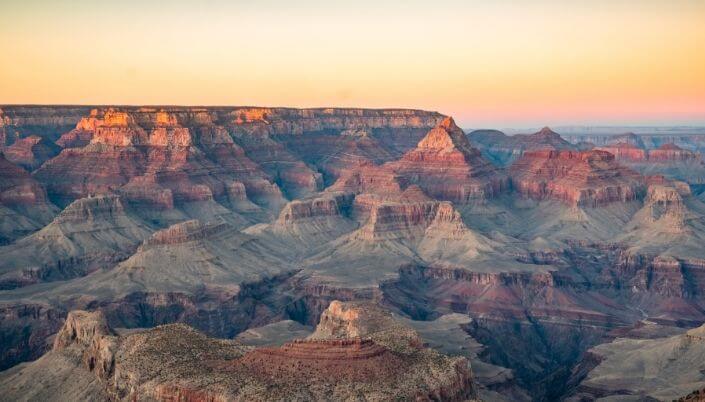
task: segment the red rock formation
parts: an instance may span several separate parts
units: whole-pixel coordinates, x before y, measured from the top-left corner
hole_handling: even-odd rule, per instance
[[[691,151],[685,150],[672,143],[660,145],[659,148],[648,151],[648,159],[652,162],[663,162],[686,161],[699,159],[699,154]]]
[[[45,185],[51,198],[63,205],[87,195],[120,192],[128,200],[146,207],[164,209],[175,203],[214,199],[220,202],[230,203],[227,186],[233,182],[240,182],[245,186],[246,196],[275,212],[285,204],[281,191],[293,198],[309,195],[322,188],[322,176],[311,169],[274,138],[303,138],[305,134],[348,130],[351,134],[368,130],[417,130],[434,125],[440,118],[440,114],[406,110],[311,109],[160,107],[113,107],[95,108],[88,113],[86,108],[53,109],[12,107],[3,112],[3,130],[18,130],[13,139],[21,135],[20,128],[36,123],[47,124],[53,117],[56,123],[74,125],[73,130],[66,132],[58,142],[65,150],[36,172],[35,177]],[[348,166],[365,160],[367,154],[376,162],[388,157],[371,138],[353,135],[341,135],[337,138],[349,138],[348,143],[360,157],[354,156],[340,165],[333,163],[328,171],[336,175]],[[318,154],[330,154],[330,144],[323,144]]]
[[[30,136],[18,140],[11,145],[5,148],[3,152],[8,160],[25,168],[30,171],[35,169],[45,162],[58,154],[61,149],[53,143],[38,136]]]
[[[0,153],[0,204],[8,206],[23,205],[42,204],[47,202],[46,192],[30,175],[27,171],[13,164]]]
[[[598,149],[609,152],[615,156],[617,160],[635,163],[643,163],[647,162],[656,163],[665,163],[691,161],[699,159],[698,153],[683,149],[672,143],[664,144],[655,149],[647,150],[631,143],[618,143],[613,145],[600,147]]]
[[[146,206],[162,209],[172,208],[174,203],[227,198],[227,186],[236,177],[243,179],[246,187],[251,181],[256,188],[258,181],[265,180],[267,176],[248,159],[223,128],[196,126],[204,150],[196,146],[196,138],[189,128],[178,126],[179,116],[161,111],[141,111],[136,113],[107,109],[103,111],[93,110],[91,117],[81,121],[76,129],[92,132],[90,144],[84,148],[67,149],[41,169],[36,172],[36,177],[47,185],[50,193],[64,203],[72,199],[91,194],[119,192],[128,200]]]
[[[344,193],[338,193],[327,197],[323,197],[305,200],[296,200],[289,203],[286,206],[281,212],[277,220],[278,224],[288,224],[300,220],[314,217],[337,216],[341,215],[350,207],[353,195]]]
[[[398,161],[386,163],[383,167],[392,171],[403,177],[408,184],[418,184],[425,193],[434,198],[461,203],[467,202],[473,199],[493,197],[499,193],[507,187],[507,179],[494,168],[480,153],[477,149],[471,146],[462,130],[456,126],[452,118],[446,118],[440,125],[430,131],[425,138],[420,141],[416,149],[408,152]]]
[[[573,205],[593,207],[612,202],[622,202],[636,199],[643,186],[643,178],[638,174],[616,163],[613,155],[604,151],[546,151],[532,151],[525,153],[523,157],[513,164],[510,171],[514,188],[522,195],[539,200],[551,198],[560,200]]]
[[[318,168],[324,175],[325,181],[329,183],[344,175],[348,171],[364,164],[380,164],[393,159],[398,155],[381,143],[372,131],[368,129],[348,129],[338,133],[311,133],[300,136],[278,136],[277,140],[290,149],[303,160]],[[392,137],[394,133],[386,133],[378,135],[383,138]]]
[[[352,339],[312,340],[300,340],[288,343],[278,348],[263,348],[257,349],[245,355],[237,362],[247,367],[258,376],[268,377],[276,375],[299,378],[306,378],[313,381],[334,379],[363,382],[400,375],[406,368],[403,360],[391,353],[388,349],[376,344],[372,340]]]
[[[647,159],[648,155],[646,150],[642,149],[631,143],[618,143],[613,145],[600,147],[596,148],[598,150],[602,150],[610,153],[615,156],[616,160],[633,161],[643,161]]]
[[[204,224],[197,220],[191,220],[179,223],[153,233],[151,237],[145,240],[141,248],[160,245],[164,245],[177,244],[204,239],[214,234],[228,229],[226,224]]]
[[[418,240],[423,236],[427,228],[434,223],[444,222],[449,223],[454,222],[462,225],[462,221],[449,202],[426,201],[424,202],[377,202],[372,208],[367,222],[356,234],[358,238],[366,240],[387,239],[399,239]]]

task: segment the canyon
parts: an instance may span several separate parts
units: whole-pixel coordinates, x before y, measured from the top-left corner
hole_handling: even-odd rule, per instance
[[[451,117],[435,112],[399,109],[130,106],[0,106],[0,371],[0,392],[11,400],[44,400],[60,393],[67,400],[226,400],[289,399],[553,401],[610,398],[672,400],[702,390],[702,325],[705,321],[705,174],[700,137],[664,135],[563,136],[547,127],[532,134],[507,135],[494,129],[464,132]]]

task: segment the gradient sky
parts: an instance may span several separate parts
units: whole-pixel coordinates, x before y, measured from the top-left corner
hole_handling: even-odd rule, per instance
[[[145,104],[404,107],[437,110],[454,116],[465,127],[501,127],[570,124],[705,124],[705,0],[484,1],[286,1],[264,0],[242,1],[72,1],[0,0],[0,103]]]

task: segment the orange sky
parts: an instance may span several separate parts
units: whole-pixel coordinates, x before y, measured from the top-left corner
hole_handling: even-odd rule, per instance
[[[497,127],[554,124],[705,124],[705,0],[528,1],[408,1],[401,5],[383,1],[356,1],[352,6],[320,1],[210,1],[201,6],[185,0],[165,4],[146,1],[103,2],[73,1],[70,6],[56,1],[0,0],[0,103],[145,104],[406,107],[436,110],[453,115],[466,127],[492,126]]]

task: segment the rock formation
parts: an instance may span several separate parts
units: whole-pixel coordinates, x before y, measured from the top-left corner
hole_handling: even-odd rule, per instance
[[[434,198],[451,201],[458,203],[465,203],[475,199],[492,198],[508,187],[506,178],[493,167],[480,153],[477,149],[472,147],[461,129],[456,126],[452,118],[447,118],[439,125],[433,129],[418,143],[417,148],[404,154],[399,161],[387,163],[384,167],[393,171],[403,177],[408,184],[417,184],[425,193]]]
[[[524,196],[540,200],[547,199],[556,199],[573,205],[593,207],[613,202],[622,202],[636,199],[643,187],[643,180],[639,174],[619,165],[612,154],[604,151],[544,151],[529,151],[525,155],[511,166],[510,173],[514,188]]]
[[[42,229],[7,246],[2,247],[3,258],[0,262],[0,288],[5,289],[19,287],[38,282],[58,280],[82,276],[93,271],[113,264],[127,257],[150,232],[149,227],[127,214],[120,199],[115,196],[100,196],[77,200],[66,208],[50,223]]]
[[[0,153],[0,244],[11,242],[24,235],[39,229],[50,221],[57,212],[57,208],[48,200],[45,189],[26,171],[20,167],[13,164]]]
[[[0,384],[6,396],[38,399],[52,394],[89,396],[93,399],[106,399],[107,395],[119,400],[222,399],[275,399],[316,400],[359,398],[370,400],[395,398],[429,400],[468,400],[474,396],[475,390],[467,360],[463,358],[450,358],[428,349],[409,338],[395,339],[393,344],[385,343],[384,339],[394,339],[394,334],[369,334],[364,338],[299,340],[277,348],[249,348],[232,341],[211,339],[185,325],[170,325],[117,337],[106,324],[102,314],[75,310],[68,316],[64,326],[57,336],[53,350],[36,362],[0,374]],[[22,376],[42,379],[44,386],[30,389]],[[80,376],[79,381],[71,381],[72,376]],[[413,331],[407,329],[408,337],[413,337]]]
[[[703,361],[705,354],[705,327],[699,327],[675,336],[647,340],[623,338],[595,347],[588,352],[594,362],[585,379],[581,381],[572,400],[581,400],[598,397],[622,397],[643,400],[674,400],[685,396],[691,392],[705,387],[705,379]]]
[[[493,130],[477,130],[473,131],[468,134],[469,139],[472,140],[487,158],[496,163],[503,166],[510,165],[526,151],[543,149],[560,150],[567,150],[576,148],[548,127],[545,127],[538,132],[531,134],[517,134],[512,136],[508,136],[501,131]]]
[[[58,154],[60,149],[56,144],[38,136],[30,136],[18,140],[3,150],[5,157],[12,162],[23,167],[29,171],[34,170],[40,166],[46,161],[52,158]]]
[[[282,399],[391,398],[446,399],[474,397],[474,389],[486,400],[559,400],[570,396],[598,360],[588,350],[620,336],[671,336],[705,321],[705,212],[701,141],[696,135],[654,134],[595,139],[595,144],[617,149],[615,157],[601,150],[578,151],[549,128],[528,136],[482,131],[465,136],[452,120],[437,113],[410,110],[298,109],[243,107],[1,107],[0,147],[25,161],[31,172],[0,156],[0,369],[0,394],[10,399],[46,400],[60,394],[71,400],[162,399]],[[517,158],[507,176],[487,160],[503,165]],[[56,157],[41,151],[54,143],[63,149]],[[468,359],[479,384],[468,385]],[[677,367],[687,356],[676,355]]]

